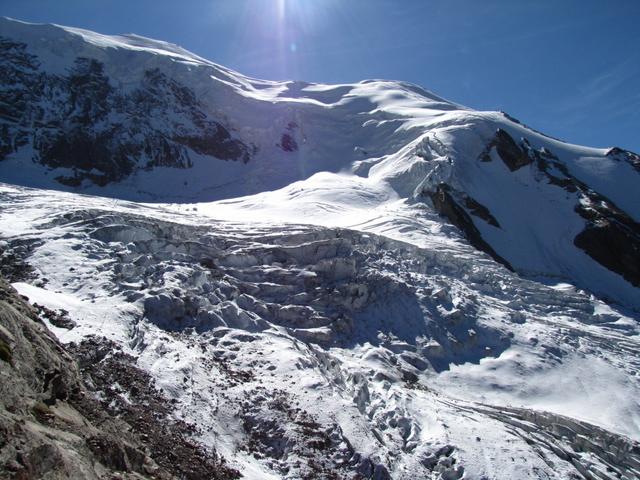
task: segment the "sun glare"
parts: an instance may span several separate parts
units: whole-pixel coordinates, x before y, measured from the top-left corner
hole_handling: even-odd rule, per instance
[[[278,20],[280,21],[284,21],[286,12],[286,6],[287,0],[276,0],[277,2],[277,10]]]

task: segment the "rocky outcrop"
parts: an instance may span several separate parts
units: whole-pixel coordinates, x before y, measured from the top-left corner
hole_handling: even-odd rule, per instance
[[[613,158],[619,161],[623,161],[627,162],[631,165],[640,173],[640,155],[630,151],[624,150],[618,147],[613,147],[607,151],[606,156]]]
[[[564,164],[551,152],[543,148],[537,151],[524,139],[522,146],[534,161],[537,167],[544,175],[549,183],[578,196],[574,210],[586,221],[585,228],[574,239],[574,244],[603,266],[620,275],[636,287],[640,286],[640,225],[625,212],[616,206],[611,200],[595,191],[572,175]],[[617,149],[610,149],[607,156],[616,156],[622,161],[628,161],[633,165],[634,157],[640,166],[640,158],[635,154]]]
[[[126,89],[115,86],[105,72],[104,65],[95,59],[79,57],[66,75],[55,75],[42,70],[37,57],[29,53],[26,45],[0,38],[0,138],[0,161],[28,146],[33,147],[32,160],[52,169],[67,169],[55,178],[61,184],[74,187],[86,182],[102,186],[122,180],[140,170],[148,170],[158,167],[191,168],[193,153],[210,157],[212,161],[239,161],[247,164],[255,150],[237,138],[230,129],[214,118],[197,99],[193,91],[155,68],[146,70],[142,78]]]
[[[489,209],[471,197],[464,195],[464,205],[468,210],[470,214],[474,215],[483,220],[489,224],[497,228],[501,228],[497,220],[491,213]]]
[[[515,171],[533,162],[527,154],[514,140],[505,130],[498,128],[494,137],[488,144],[485,150],[480,157],[482,161],[491,161],[490,153],[493,148],[495,148],[499,156],[511,171]]]
[[[292,121],[288,123],[286,130],[282,135],[280,141],[278,145],[283,151],[288,152],[296,152],[299,148],[298,143],[295,139],[298,128],[298,124]]]
[[[454,225],[459,228],[471,244],[476,248],[490,255],[493,259],[502,264],[509,269],[513,270],[510,264],[495,251],[483,238],[480,232],[474,224],[468,213],[454,197],[455,194],[449,185],[442,183],[437,186],[436,190],[428,193],[434,207],[439,214],[445,217]],[[488,209],[470,197],[463,195],[466,207],[474,214],[492,225],[499,228],[498,222],[491,214]]]
[[[576,212],[587,221],[586,228],[575,237],[574,244],[603,266],[619,274],[636,287],[640,287],[640,224],[631,219],[627,214],[617,208],[608,200],[594,192],[589,192],[576,207]]]
[[[4,279],[0,280],[0,477],[10,479],[67,478],[99,479],[104,478],[138,479],[145,478],[160,479],[183,478],[191,479],[238,478],[238,473],[224,465],[214,452],[208,451],[189,438],[190,426],[170,419],[171,406],[155,388],[149,376],[135,367],[133,359],[124,355],[111,343],[98,339],[86,341],[71,350],[81,360],[80,367],[70,352],[57,341],[38,317],[38,311],[23,300]],[[92,390],[100,392],[100,401]],[[122,391],[114,392],[117,384]]]
[[[494,147],[500,157],[512,172],[531,163],[538,172],[539,177],[575,196],[576,201],[574,210],[586,222],[585,227],[574,239],[573,243],[598,263],[621,276],[636,287],[640,286],[640,225],[608,198],[594,190],[571,174],[566,165],[553,153],[546,148],[535,149],[526,138],[522,138],[519,146],[505,130],[498,129],[496,135],[488,144],[480,156],[481,161],[491,161],[490,152]],[[473,245],[493,256],[491,246],[486,244],[473,224],[466,221],[464,209],[451,197],[450,190],[440,188],[431,195],[435,208],[461,230]],[[627,162],[640,172],[640,155],[617,148],[611,148],[606,155],[622,162]],[[489,217],[490,213],[467,198],[463,200],[468,211],[495,226],[499,225],[494,217]]]
[[[0,78],[2,82],[2,88],[0,88],[0,161],[28,144],[30,131],[27,126],[32,109],[31,103],[34,97],[42,93],[43,86],[38,70],[38,65],[36,57],[27,53],[25,45],[0,37]]]

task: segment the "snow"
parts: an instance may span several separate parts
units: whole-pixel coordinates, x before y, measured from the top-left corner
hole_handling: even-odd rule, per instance
[[[640,221],[640,205],[637,192],[638,174],[629,163],[625,163],[606,157],[579,156],[567,165],[573,175],[614,201],[617,206],[632,216],[636,221]]]
[[[26,42],[48,70],[61,72],[79,54],[102,60],[113,83],[129,89],[150,66],[185,81],[213,114],[257,150],[250,163],[225,162],[190,152],[193,169],[156,168],[104,187],[87,185],[72,193],[52,190],[59,171],[43,171],[32,160],[30,146],[0,164],[0,229],[3,251],[19,253],[35,269],[34,278],[13,285],[33,302],[66,311],[77,324],[71,331],[48,325],[64,343],[102,335],[120,344],[176,403],[176,416],[196,425],[196,438],[214,447],[248,478],[297,478],[312,474],[309,458],[321,466],[329,458],[306,446],[310,437],[323,443],[351,474],[397,478],[569,478],[582,468],[600,472],[618,468],[638,475],[629,446],[640,439],[640,298],[637,288],[593,260],[572,243],[586,223],[573,211],[579,196],[549,183],[533,163],[511,172],[493,147],[488,162],[478,160],[498,128],[553,153],[569,172],[638,220],[640,202],[637,173],[630,164],[607,157],[604,150],[569,145],[532,131],[497,112],[474,112],[411,84],[379,80],[339,85],[263,81],[249,78],[166,43],[133,35],[107,36],[68,27],[30,25],[0,19],[1,33]],[[428,196],[441,182],[485,205],[501,227],[473,218],[483,238],[517,270],[515,274],[471,246],[458,229],[439,216]],[[283,131],[292,131],[300,149],[288,153],[276,146]]]
[[[199,426],[199,439],[215,447],[249,478],[283,478],[282,464],[266,457],[259,461],[240,448],[248,440],[239,418],[253,418],[259,430],[263,421],[282,421],[260,403],[246,403],[245,396],[282,395],[327,428],[335,428],[361,456],[388,466],[393,478],[411,478],[432,463],[452,472],[460,465],[469,477],[538,478],[541,471],[560,479],[574,468],[558,459],[553,472],[512,429],[506,407],[517,407],[568,416],[639,440],[638,319],[565,283],[549,286],[519,278],[465,244],[461,238],[441,231],[443,246],[395,240],[369,229],[366,233],[326,226],[291,224],[254,219],[212,220],[207,212],[179,210],[183,206],[147,205],[4,185],[1,191],[3,236],[9,240],[45,240],[29,258],[39,277],[49,279],[44,288],[21,282],[14,286],[30,299],[54,309],[64,308],[79,325],[71,331],[53,329],[63,341],[76,341],[90,334],[112,338],[138,358],[138,365],[151,373],[170,398],[176,399],[177,415]],[[167,307],[164,319],[145,313],[145,299],[161,294],[173,299],[177,288],[182,299],[213,296],[203,309],[213,311],[223,323],[197,323]],[[363,179],[351,176],[318,175],[316,196],[327,195],[320,187],[332,181],[343,187]],[[307,298],[306,280],[338,288],[327,297]],[[391,209],[414,208],[381,191],[377,201]],[[333,258],[360,258],[356,270],[338,270],[338,264],[324,263]],[[214,276],[198,263],[204,255],[225,271],[222,277]],[[252,372],[254,376],[234,385],[227,376],[229,371]],[[31,218],[32,228],[10,233],[14,220]],[[295,299],[314,306],[308,323],[301,322],[302,306]],[[331,317],[330,311],[352,318],[343,326]],[[456,338],[463,350],[444,345],[441,338]],[[365,195],[361,203],[348,196],[345,201],[364,208],[371,199]],[[285,435],[301,442],[294,423]],[[401,379],[410,373],[418,378],[414,387]],[[286,191],[297,202],[300,185]],[[284,463],[291,466],[299,454],[290,453]],[[365,285],[369,288],[346,293],[352,285]],[[422,242],[438,238],[422,231]]]
[[[280,190],[211,203],[198,203],[193,205],[199,213],[219,219],[253,221],[258,220],[278,222],[305,223],[332,226],[348,226],[361,222],[367,218],[379,218],[378,210],[383,209],[390,204],[397,203],[399,199],[396,193],[389,187],[363,178],[347,174],[333,174],[326,171],[314,175],[307,180],[296,182]],[[173,205],[179,212],[192,206]]]

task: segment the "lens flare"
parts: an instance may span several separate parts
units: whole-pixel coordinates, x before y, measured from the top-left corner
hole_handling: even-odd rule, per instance
[[[278,20],[280,21],[284,21],[286,13],[286,4],[287,0],[277,0],[277,12]]]

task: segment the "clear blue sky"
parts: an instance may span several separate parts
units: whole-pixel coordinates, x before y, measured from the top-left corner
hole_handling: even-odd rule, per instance
[[[224,0],[0,0],[0,15],[35,22],[50,22],[85,28],[108,34],[131,32],[176,43],[200,55],[251,76],[270,79],[295,79],[322,82],[351,82],[371,77],[412,81],[440,95],[476,109],[500,109],[549,134],[574,143],[600,147],[617,145],[640,153],[640,0]]]

